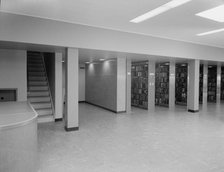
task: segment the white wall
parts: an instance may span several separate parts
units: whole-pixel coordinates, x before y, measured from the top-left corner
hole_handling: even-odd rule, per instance
[[[93,63],[86,65],[86,102],[87,102],[106,108],[115,112],[117,112],[117,62],[115,59],[111,61],[108,60],[106,61],[93,64]]]
[[[79,101],[85,101],[85,65],[79,65]]]
[[[17,101],[27,101],[27,76],[26,51],[20,50],[10,50],[0,49],[0,89],[3,88],[16,88],[17,90]]]
[[[30,43],[36,44],[51,45],[69,47],[85,48],[107,50],[114,51],[135,53],[164,56],[173,57],[189,58],[209,60],[220,61],[224,61],[224,49],[177,41],[165,39],[142,35],[123,32],[104,29],[80,25],[76,24],[72,24],[50,20],[37,18],[4,13],[0,13],[0,41],[8,41]]]

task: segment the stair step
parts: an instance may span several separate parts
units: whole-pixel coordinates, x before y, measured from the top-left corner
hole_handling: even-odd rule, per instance
[[[42,57],[41,54],[28,54],[27,58],[28,57],[30,59],[34,58],[38,58]]]
[[[37,66],[31,65],[33,66],[28,65],[27,67],[28,71],[30,69],[42,69],[43,71],[44,67],[44,66],[39,65],[41,66]]]
[[[51,103],[49,102],[45,102],[41,103],[32,103],[33,108],[37,110],[40,109],[51,108]]]
[[[41,97],[36,96],[34,97],[30,97],[28,98],[31,103],[40,102],[50,102],[50,97],[49,96]]]
[[[28,68],[28,72],[45,72],[44,68]]]
[[[30,62],[33,63],[40,63],[41,62],[42,63],[43,62],[42,58],[28,58],[27,62],[30,63]]]
[[[40,52],[36,51],[27,51],[28,56],[29,55],[33,55],[40,54]]]
[[[44,76],[30,76],[28,77],[29,81],[46,81],[47,78]]]
[[[37,96],[49,96],[49,91],[30,91],[32,92],[28,92],[28,96],[30,97]]]
[[[53,112],[51,108],[46,108],[48,109],[39,109],[35,110],[38,114],[38,116],[53,115]]]
[[[30,91],[48,91],[48,86],[31,86],[27,89]]]
[[[47,81],[29,81],[28,84],[30,86],[47,86]]]
[[[40,123],[53,122],[54,120],[54,119],[53,115],[45,115],[43,116],[38,116],[37,120],[38,118],[38,123]]]
[[[27,63],[29,65],[42,65],[43,63],[43,61],[41,60],[28,60]]]
[[[34,68],[39,67],[44,67],[43,63],[42,62],[40,63],[41,62],[37,63],[28,62],[28,67],[36,67]]]
[[[42,66],[28,66],[28,70],[44,70],[44,67]]]
[[[28,76],[32,77],[33,76],[45,76],[45,72],[28,72]]]

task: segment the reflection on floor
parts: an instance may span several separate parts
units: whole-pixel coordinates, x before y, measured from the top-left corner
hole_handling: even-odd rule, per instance
[[[224,103],[222,106],[213,104],[209,104],[198,113],[188,113],[184,108],[177,108],[173,111],[166,108],[158,107],[153,111],[149,111],[133,108],[132,114],[115,114],[91,105],[85,104],[80,104],[80,130],[75,132],[66,132],[64,131],[62,122],[41,124],[39,126],[39,142],[40,164],[40,171],[47,172],[224,172]]]

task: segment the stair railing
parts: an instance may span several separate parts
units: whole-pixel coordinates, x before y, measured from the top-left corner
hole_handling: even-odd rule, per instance
[[[47,83],[49,91],[51,103],[52,108],[52,112],[55,119],[55,112],[54,105],[52,97],[51,90],[49,83],[47,72],[45,64],[44,56],[42,52],[41,54],[40,52],[43,63],[44,68],[46,77],[47,79]]]

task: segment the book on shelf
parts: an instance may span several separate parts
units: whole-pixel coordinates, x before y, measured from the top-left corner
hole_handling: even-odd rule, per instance
[[[186,105],[187,101],[187,80],[188,72],[188,68],[187,64],[176,64],[176,75],[175,90],[176,90],[175,92],[176,104],[179,104]]]
[[[147,109],[148,105],[148,62],[135,62],[137,63],[132,63],[132,72],[131,70],[132,76],[132,86],[131,84],[132,90],[132,94],[131,98],[132,98],[131,102],[133,106],[137,106],[138,107]]]
[[[156,70],[155,87],[155,104],[157,105],[164,106],[168,106],[169,104],[169,63],[157,63],[156,66]]]
[[[217,66],[215,65],[211,66],[209,66],[208,69],[208,96],[207,98],[208,102],[216,102],[216,98],[217,82]]]

